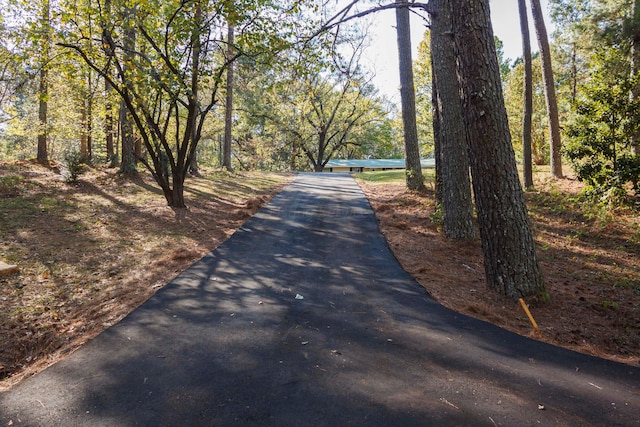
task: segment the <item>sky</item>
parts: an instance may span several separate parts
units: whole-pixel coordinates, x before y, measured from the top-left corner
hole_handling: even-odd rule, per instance
[[[375,14],[372,19],[371,38],[371,45],[365,53],[364,65],[376,72],[373,82],[381,92],[397,103],[399,103],[399,77],[396,34],[395,29],[395,13],[392,9]],[[503,43],[505,57],[513,60],[522,55],[522,47],[517,0],[490,0],[490,9],[494,33]],[[426,28],[424,21],[417,17],[413,16],[411,22],[411,38],[413,50],[413,60],[417,58],[417,47],[422,38]],[[545,13],[545,23],[549,34],[553,29],[547,12],[548,0],[541,0],[542,9]],[[529,19],[532,42],[532,53],[538,50],[532,23],[532,19],[529,12]]]

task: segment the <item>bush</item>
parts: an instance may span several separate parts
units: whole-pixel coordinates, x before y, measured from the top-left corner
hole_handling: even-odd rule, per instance
[[[619,68],[611,66],[619,60],[616,52],[605,51],[595,55],[595,70],[590,81],[583,86],[575,106],[576,115],[574,121],[567,126],[567,133],[569,140],[565,153],[572,164],[578,179],[588,184],[594,194],[600,197],[609,204],[618,204],[626,198],[629,182],[637,195],[640,185],[640,158],[630,154],[631,136],[637,133],[640,128],[639,118],[637,113],[640,109],[640,104],[637,99],[631,99],[629,95],[638,80],[630,78],[627,70],[621,67],[622,72],[613,72]]]
[[[62,160],[63,168],[61,173],[65,182],[72,183],[76,182],[81,174],[84,173],[86,161],[84,157],[77,148],[68,148],[63,154]]]

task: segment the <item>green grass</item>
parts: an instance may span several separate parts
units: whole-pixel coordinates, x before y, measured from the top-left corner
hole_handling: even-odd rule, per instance
[[[13,175],[7,176],[0,176],[0,193],[8,193],[14,190],[23,180],[21,176]]]
[[[390,183],[403,182],[405,179],[405,172],[404,168],[399,170],[379,171],[365,172],[356,174],[355,177],[362,180],[367,182],[378,183]]]
[[[355,177],[360,180],[373,183],[397,183],[404,182],[406,178],[405,171],[404,169],[395,169],[397,170],[377,171],[372,171],[355,174]],[[424,168],[422,172],[426,183],[434,181],[435,169],[431,168]]]

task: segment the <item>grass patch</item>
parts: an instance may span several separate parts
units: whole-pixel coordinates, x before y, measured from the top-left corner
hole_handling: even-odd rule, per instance
[[[355,174],[355,177],[360,180],[367,182],[376,183],[396,183],[405,181],[405,169],[400,170],[378,171],[372,171]]]
[[[17,175],[9,175],[7,176],[0,176],[0,194],[4,194],[9,193],[15,189],[22,181],[22,177]]]
[[[397,170],[377,171],[369,171],[355,174],[355,178],[362,181],[378,184],[391,183],[400,183],[406,181],[406,176],[405,169],[395,169]],[[423,168],[422,171],[424,180],[428,183],[434,181],[435,169],[431,168]]]

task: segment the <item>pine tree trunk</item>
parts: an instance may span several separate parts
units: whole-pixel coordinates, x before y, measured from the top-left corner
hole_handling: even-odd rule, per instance
[[[551,175],[556,178],[563,178],[561,151],[561,143],[559,118],[550,50],[546,28],[544,21],[540,0],[531,0],[531,6],[534,25],[539,46],[542,66],[543,82],[546,101],[550,136],[550,155]]]
[[[631,78],[634,79],[639,80],[640,70],[640,0],[633,0],[633,7],[632,35],[631,52]],[[631,136],[631,143],[632,153],[635,155],[640,156],[640,133],[636,133]],[[640,82],[637,81],[631,92],[630,96],[632,101],[636,99],[640,96]]]
[[[527,13],[526,0],[518,0],[518,4],[523,47],[524,79],[523,119],[522,124],[523,164],[523,178],[525,188],[529,188],[533,187],[532,149],[532,114],[533,106],[532,77],[532,62],[529,27]]]
[[[413,64],[411,52],[410,25],[410,12],[408,7],[398,7],[396,11],[397,33],[399,60],[401,100],[405,147],[406,181],[407,188],[411,190],[419,190],[424,187],[421,167],[419,147],[417,133],[415,98],[415,93],[413,77]],[[408,0],[395,0],[399,4],[407,4]]]
[[[87,130],[87,111],[86,96],[84,93],[80,101],[81,119],[80,142],[80,153],[83,158],[88,158]]]
[[[114,122],[112,96],[113,88],[109,80],[105,79],[104,83],[105,103],[105,123],[104,127],[105,137],[105,146],[107,161],[110,167],[117,165],[117,157],[115,152],[114,139]],[[102,30],[106,32],[106,27],[111,18],[111,0],[105,0],[104,7],[103,17],[100,22]]]
[[[201,31],[203,24],[203,17],[202,8],[200,1],[196,1],[196,9],[194,19],[195,27],[192,31],[191,41],[193,46],[193,57],[191,71],[191,87],[192,97],[189,102],[193,105],[197,103],[199,88],[198,83],[200,62],[200,58],[202,54],[202,47],[200,37]],[[186,169],[191,176],[202,177],[199,169],[197,151],[197,147],[200,137],[197,122],[198,115],[194,113],[192,117],[190,136],[188,144],[186,148],[187,155],[186,162]],[[197,106],[190,111],[197,111]]]
[[[121,163],[119,172],[125,175],[128,175],[137,173],[134,149],[134,127],[132,122],[128,115],[129,113],[124,101],[121,101],[120,110],[120,118],[121,140]]]
[[[121,101],[120,110],[121,146],[121,158],[120,173],[127,175],[136,174],[135,140],[134,127],[128,109],[124,101]],[[135,20],[135,8],[126,8],[126,14],[124,36],[124,42],[125,57],[123,75],[121,76],[125,85],[130,84],[125,80],[127,77],[127,70],[128,64],[132,63],[136,36],[134,20]]]
[[[82,91],[82,98],[80,102],[81,116],[80,150],[83,160],[90,164],[92,161],[92,115],[93,111],[91,87],[92,87],[91,73],[89,70],[86,77],[86,89]]]
[[[476,236],[469,173],[468,144],[461,107],[461,102],[456,72],[455,44],[453,40],[450,7],[450,0],[431,0],[430,4],[435,12],[431,20],[431,55],[434,85],[437,89],[436,101],[438,118],[433,121],[439,123],[440,161],[442,176],[442,188],[443,230],[446,237],[459,240],[473,240]]]
[[[105,97],[106,101],[105,110],[105,128],[104,126],[107,162],[113,166],[113,162],[115,158],[114,146],[113,123],[113,106],[111,98],[112,87],[108,80],[105,79]]]
[[[434,142],[435,175],[435,197],[437,205],[442,203],[443,185],[441,158],[441,148],[440,115],[438,103],[437,83],[435,80],[433,68],[433,60],[431,65],[432,69],[432,100],[431,98],[432,106],[432,123]]]
[[[458,56],[458,76],[463,96],[463,108],[469,136],[471,170],[482,243],[487,284],[493,289],[506,296],[515,298],[537,294],[544,294],[545,290],[537,261],[534,242],[525,205],[524,195],[519,179],[509,131],[489,10],[489,0],[452,0],[453,27]]]
[[[89,79],[89,93],[87,99],[87,106],[86,123],[85,127],[87,144],[87,155],[86,160],[88,164],[92,164],[93,160],[92,152],[93,150],[93,95],[91,91],[91,86],[92,84],[90,76]]]
[[[41,164],[49,166],[48,151],[48,68],[51,26],[50,19],[50,5],[49,0],[44,0],[42,4],[41,14],[41,41],[43,48],[41,54],[41,64],[38,95],[39,105],[38,109],[39,125],[39,129],[37,139],[37,161]]]
[[[225,124],[225,129],[223,149],[223,161],[222,166],[231,171],[233,170],[231,158],[232,136],[233,91],[234,77],[234,67],[233,62],[230,62],[227,67],[226,95]],[[234,40],[234,27],[229,24],[228,31],[228,43],[227,60],[230,61],[234,54],[234,50],[233,46]]]
[[[47,120],[48,106],[48,102],[47,71],[44,65],[40,72],[39,93],[39,107],[38,114],[40,125],[37,140],[37,161],[41,164],[48,165],[48,124]]]

